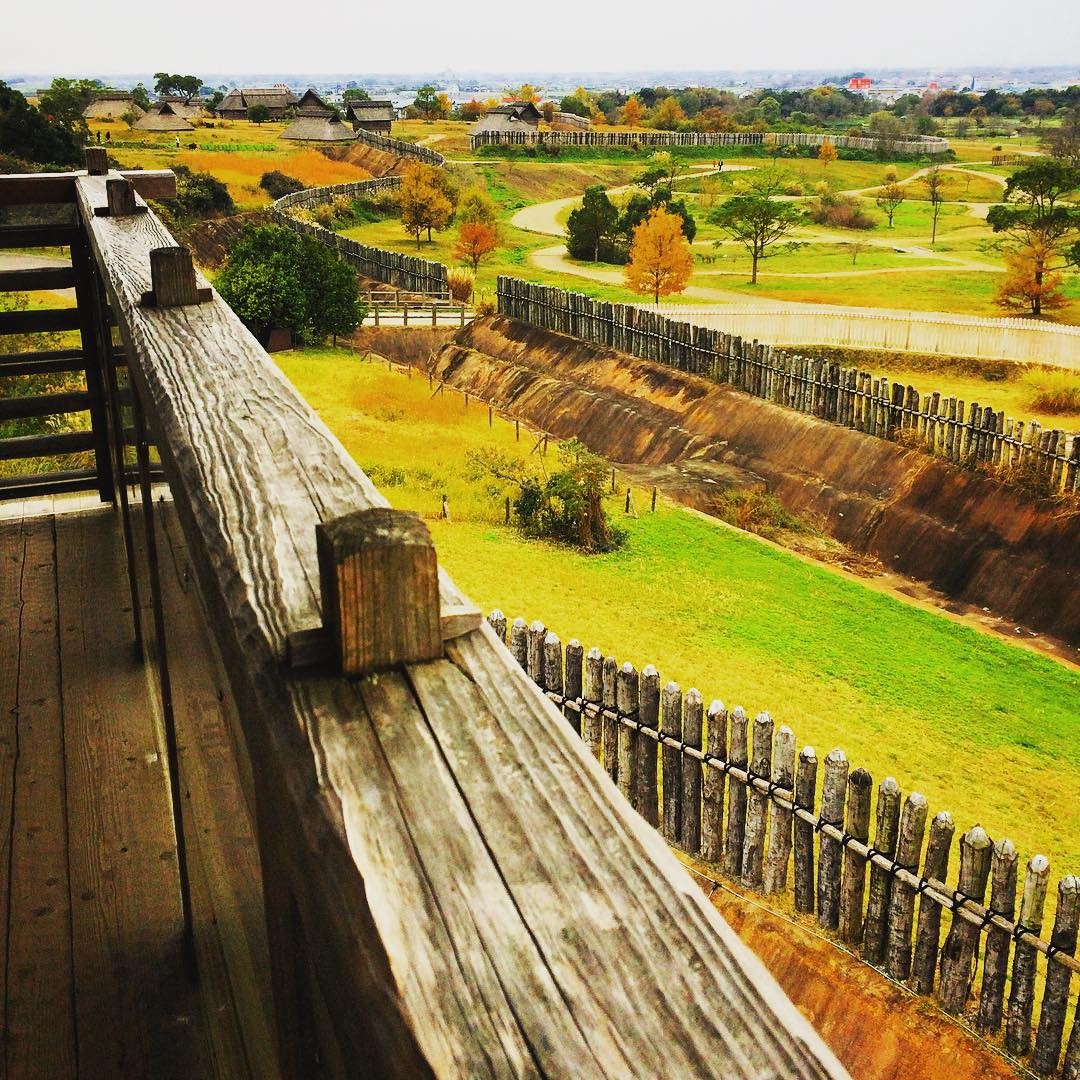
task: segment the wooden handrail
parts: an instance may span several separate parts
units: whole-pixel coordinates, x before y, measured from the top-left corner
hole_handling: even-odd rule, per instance
[[[71,203],[76,201],[76,181],[88,174],[80,172],[0,175],[0,206]],[[133,170],[110,174],[128,179],[143,198],[158,199],[174,198],[176,194],[175,174],[168,170]]]
[[[282,1069],[286,1077],[310,1076],[314,1021],[304,1004],[314,992],[329,1022],[318,1027],[323,1063],[344,1075],[682,1075],[740,1077],[842,1077],[844,1069],[645,823],[629,808],[556,711],[486,625],[450,641],[445,658],[404,664],[354,682],[325,669],[294,669],[285,664],[288,635],[323,625],[316,528],[353,511],[386,507],[384,499],[220,298],[165,309],[142,303],[151,286],[150,251],[175,243],[152,212],[123,219],[97,216],[107,201],[105,176],[76,178],[79,211],[127,350],[130,375],[152,429],[186,536],[207,614],[238,704],[260,842]],[[468,602],[440,571],[439,604],[461,608]]]

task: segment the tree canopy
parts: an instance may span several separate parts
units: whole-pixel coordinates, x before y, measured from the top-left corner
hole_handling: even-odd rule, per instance
[[[154,90],[159,96],[176,95],[184,98],[185,102],[190,102],[197,96],[203,85],[201,78],[194,75],[187,75],[171,74],[164,72],[156,72]]]
[[[31,107],[22,94],[0,81],[0,156],[9,155],[18,161],[67,167],[81,164],[82,156],[81,141],[69,127],[57,120],[51,119],[41,111]]]
[[[457,197],[457,192],[445,171],[422,162],[412,162],[404,168],[398,195],[402,224],[408,234],[414,237],[419,249],[421,234],[426,228],[430,242],[432,230],[440,230],[446,227],[453,218]]]
[[[619,233],[619,211],[611,201],[603,185],[597,184],[586,188],[581,207],[570,212],[567,224],[567,248],[570,255],[575,258],[597,261],[610,256]]]
[[[360,324],[366,311],[358,298],[358,285],[355,272],[315,238],[299,235],[284,227],[270,225],[246,230],[233,249],[215,283],[222,296],[264,342],[271,329],[286,328],[302,343],[318,343],[330,335],[351,333]]]
[[[648,218],[635,227],[626,272],[627,283],[635,291],[651,295],[656,304],[661,297],[680,292],[686,287],[693,271],[693,256],[688,242],[683,234],[680,218],[661,205],[652,210]]]
[[[710,220],[746,249],[752,260],[752,283],[757,283],[758,262],[776,252],[769,250],[801,222],[801,212],[795,205],[777,200],[775,196],[781,193],[785,180],[784,174],[774,169],[763,170],[752,179],[744,193],[733,196],[714,210],[710,216]]]

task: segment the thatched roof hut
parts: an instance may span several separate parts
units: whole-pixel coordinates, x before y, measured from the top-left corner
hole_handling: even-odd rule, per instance
[[[144,111],[135,101],[133,95],[130,91],[121,91],[107,90],[99,92],[83,111],[83,118],[88,119],[106,120],[121,119],[126,113],[131,113],[140,118],[144,115]]]
[[[207,115],[204,101],[198,98],[189,100],[177,95],[167,95],[159,98],[155,105],[168,104],[176,115],[188,120],[205,116]]]
[[[486,131],[523,131],[538,128],[542,116],[536,106],[528,102],[514,102],[489,110],[471,129],[471,133],[478,133]]]
[[[346,118],[350,120],[354,129],[381,132],[387,134],[391,133],[392,122],[397,115],[391,100],[351,100],[346,103]]]
[[[319,95],[313,88],[308,88],[296,103],[295,109],[297,116],[328,116],[333,115],[334,111]]]
[[[283,83],[272,87],[234,88],[224,97],[215,110],[218,116],[228,119],[246,119],[248,109],[255,105],[264,105],[269,109],[271,119],[278,120],[283,119],[290,115],[298,100],[297,96]]]
[[[177,114],[168,102],[159,102],[133,126],[135,130],[148,131],[162,131],[177,132],[194,130],[193,126],[186,120]]]
[[[353,132],[335,116],[301,115],[281,134],[280,139],[299,141],[322,142],[352,142],[355,137]]]

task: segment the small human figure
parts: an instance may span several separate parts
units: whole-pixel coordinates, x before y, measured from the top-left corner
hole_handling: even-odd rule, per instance
[[[96,133],[96,141],[99,145],[101,142],[101,132],[99,129]]]
[[[723,167],[725,163],[721,160],[718,164],[718,172],[722,172]]]
[[[111,131],[107,131],[106,134],[106,142],[111,143]]]
[[[179,150],[181,145],[180,140],[178,134],[175,138],[175,146],[177,150]]]

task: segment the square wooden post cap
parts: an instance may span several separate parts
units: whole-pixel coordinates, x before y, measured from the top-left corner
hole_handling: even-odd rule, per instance
[[[436,552],[429,530],[417,513],[380,508],[358,511],[315,527],[322,596],[324,629],[332,635],[344,675],[356,676],[398,665],[441,658],[444,654]]]

